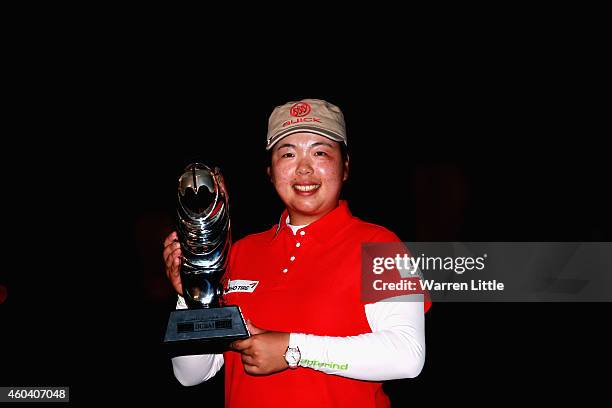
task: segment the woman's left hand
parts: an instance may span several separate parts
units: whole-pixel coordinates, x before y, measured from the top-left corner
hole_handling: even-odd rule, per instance
[[[238,340],[231,343],[230,348],[240,353],[245,370],[248,374],[255,375],[268,375],[287,369],[288,365],[284,357],[286,351],[289,343],[289,333],[270,331],[258,328],[249,321],[247,321],[247,326],[252,337],[242,340]]]

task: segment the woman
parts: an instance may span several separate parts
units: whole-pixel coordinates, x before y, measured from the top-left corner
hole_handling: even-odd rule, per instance
[[[311,407],[334,406],[389,407],[389,398],[383,393],[381,380],[416,377],[424,365],[424,302],[386,302],[364,303],[360,297],[361,247],[362,242],[400,242],[396,235],[382,227],[364,222],[352,216],[345,201],[339,200],[343,182],[348,179],[349,165],[344,118],[339,108],[323,100],[308,99],[276,107],[269,119],[267,146],[272,158],[267,173],[286,209],[277,225],[268,231],[247,236],[233,245],[225,278],[224,303],[240,305],[252,337],[232,343],[231,351],[221,354],[176,357],[172,360],[175,376],[184,385],[195,385],[210,378],[225,364],[225,400],[228,407],[271,407],[283,405]],[[174,232],[165,241],[164,257],[168,276],[177,291],[182,294],[179,272],[181,250]],[[236,290],[235,281],[249,281],[254,290]]]

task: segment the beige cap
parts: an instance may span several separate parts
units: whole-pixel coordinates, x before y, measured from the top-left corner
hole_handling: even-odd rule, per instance
[[[335,141],[342,142],[346,145],[347,141],[344,117],[340,109],[336,106],[323,100],[315,99],[303,99],[303,100],[289,102],[274,109],[269,119],[266,150],[270,149],[281,139],[291,134],[301,132],[307,132],[321,135]]]

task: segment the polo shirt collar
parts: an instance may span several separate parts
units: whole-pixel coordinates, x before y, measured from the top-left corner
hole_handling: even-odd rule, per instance
[[[321,241],[328,241],[339,231],[339,227],[346,224],[352,217],[346,200],[339,200],[339,206],[321,218],[300,229],[305,231],[310,236],[312,236]],[[286,222],[288,215],[287,209],[285,209],[281,216],[275,233],[273,239],[284,229],[290,230]]]

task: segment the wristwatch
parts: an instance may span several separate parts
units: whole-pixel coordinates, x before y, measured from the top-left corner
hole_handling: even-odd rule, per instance
[[[292,347],[288,346],[288,347],[285,354],[284,353],[284,357],[289,367],[289,368],[293,369],[297,368],[301,358],[301,354],[299,348],[300,347]]]

